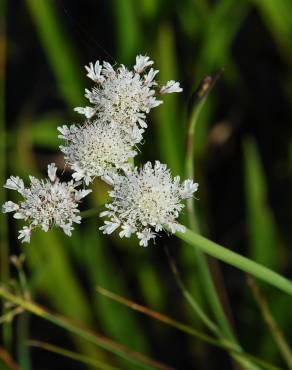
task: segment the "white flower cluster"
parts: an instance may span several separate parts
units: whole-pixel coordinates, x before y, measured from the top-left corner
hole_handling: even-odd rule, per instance
[[[73,177],[76,181],[83,179],[87,186],[95,177],[101,177],[106,181],[110,181],[111,176],[116,170],[125,166],[129,159],[136,155],[136,151],[133,150],[132,143],[124,133],[113,125],[108,123],[95,122],[91,123],[87,123],[82,126],[70,125],[72,126],[63,126],[58,128],[60,133],[59,138],[66,139],[67,146],[60,146],[61,151],[65,154],[65,162],[74,170]]]
[[[22,219],[29,222],[28,226],[24,226],[19,232],[19,239],[22,239],[22,242],[30,242],[31,233],[34,228],[39,227],[46,232],[55,225],[63,229],[64,233],[70,236],[73,229],[72,223],[80,223],[81,219],[79,212],[78,205],[81,199],[91,192],[91,190],[75,190],[79,184],[72,181],[66,183],[60,182],[56,174],[57,169],[54,163],[48,165],[48,179],[44,180],[39,180],[31,175],[30,178],[31,183],[29,188],[25,188],[23,180],[18,177],[11,176],[6,182],[5,187],[17,191],[25,199],[18,204],[8,200],[2,207],[3,213],[14,212],[14,218],[18,219]]]
[[[198,185],[191,180],[186,180],[181,185],[179,177],[172,178],[170,171],[166,166],[157,160],[152,168],[152,163],[148,162],[139,170],[137,167],[129,171],[123,176],[116,176],[113,187],[113,190],[109,193],[113,201],[106,205],[107,210],[100,215],[109,217],[110,221],[105,221],[105,225],[100,228],[106,234],[110,234],[116,229],[120,227],[120,237],[130,237],[134,232],[140,240],[140,245],[147,246],[149,241],[155,238],[158,232],[165,229],[173,233],[180,231],[184,232],[185,227],[177,222],[179,214],[183,207],[182,200],[192,197],[195,191],[197,191]]]
[[[173,233],[186,230],[177,220],[180,213],[184,207],[183,200],[191,198],[199,186],[190,179],[180,183],[180,177],[173,178],[168,168],[157,160],[153,166],[149,161],[140,169],[130,166],[131,159],[137,154],[137,146],[142,140],[142,135],[146,126],[146,113],[163,102],[157,98],[163,94],[183,91],[178,83],[172,80],[160,87],[155,80],[158,70],[152,69],[153,61],[146,56],[138,55],[132,71],[128,70],[123,64],[116,68],[105,62],[101,64],[97,62],[86,67],[88,77],[94,81],[95,85],[91,90],[86,90],[86,96],[93,106],[74,109],[85,115],[87,120],[84,124],[58,127],[59,137],[66,142],[60,148],[64,155],[66,164],[73,170],[73,180],[62,183],[56,175],[57,168],[54,163],[48,166],[48,180],[39,180],[30,176],[31,185],[26,189],[23,182],[19,177],[10,176],[4,187],[17,191],[25,199],[18,204],[8,200],[2,207],[3,212],[14,212],[14,218],[26,220],[28,224],[18,233],[23,242],[29,242],[32,230],[37,227],[47,231],[54,226],[62,228],[65,233],[70,236],[73,229],[73,223],[80,223],[81,219],[78,204],[91,190],[78,190],[77,188],[82,182],[88,186],[96,177],[100,177],[113,188],[109,193],[113,201],[105,206],[107,210],[101,213],[102,218],[107,215],[108,219],[100,229],[106,234],[111,234],[115,229],[120,228],[120,237],[129,237],[133,234],[137,235],[140,245],[147,246],[150,240],[155,238],[158,232],[165,230]]]
[[[144,130],[147,126],[145,121],[147,113],[153,108],[161,104],[163,102],[156,97],[163,94],[178,92],[182,91],[178,82],[172,81],[168,81],[165,86],[160,87],[154,79],[159,71],[149,67],[155,63],[146,56],[138,55],[136,58],[136,63],[132,71],[128,70],[124,65],[120,65],[118,68],[114,69],[112,65],[106,62],[102,64],[98,61],[95,64],[91,63],[85,67],[87,71],[87,76],[94,81],[95,85],[91,90],[85,89],[85,96],[93,106],[77,107],[75,110],[89,119],[94,117],[103,122],[111,122],[119,126],[136,142],[141,141]]]

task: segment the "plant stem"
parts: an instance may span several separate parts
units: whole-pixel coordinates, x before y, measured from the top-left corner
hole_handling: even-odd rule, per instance
[[[286,339],[284,334],[277,324],[269,309],[268,304],[266,300],[255,281],[249,275],[247,280],[253,294],[255,300],[258,305],[262,315],[281,353],[289,369],[292,370],[292,352]]]
[[[194,177],[194,136],[196,124],[197,124],[199,115],[210,92],[224,71],[220,70],[214,77],[206,76],[202,81],[197,89],[192,96],[189,105],[191,108],[187,137],[186,157],[185,161],[186,171],[186,176],[192,180]],[[199,249],[195,249],[196,261],[198,268],[199,277],[214,315],[224,335],[236,342],[235,336],[224,311],[213,281],[208,264],[204,255]],[[198,232],[199,230],[193,198],[191,198],[187,200],[188,216],[191,230]]]
[[[193,309],[201,320],[211,332],[213,332],[215,335],[220,336],[220,331],[217,325],[208,316],[202,309],[194,298],[187,289],[179,275],[176,264],[175,263],[171,257],[168,249],[165,246],[165,250],[170,264],[170,267],[172,271],[175,278],[176,282],[182,293],[182,294]]]
[[[292,282],[279,274],[260,264],[255,262],[212,241],[188,229],[187,228],[185,233],[177,232],[175,235],[193,247],[202,251],[203,252],[245,272],[250,274],[259,279],[264,281],[290,295],[292,295]]]
[[[239,362],[246,365],[251,363],[250,361],[257,363],[267,369],[280,369],[263,360],[247,353],[243,352],[242,350],[235,347],[234,344],[227,340],[218,340],[195,329],[173,319],[165,315],[141,305],[134,302],[121,296],[109,291],[106,289],[98,286],[97,291],[101,294],[134,310],[157,320],[175,328],[187,334],[191,335],[200,339],[219,348],[226,350],[228,352]]]

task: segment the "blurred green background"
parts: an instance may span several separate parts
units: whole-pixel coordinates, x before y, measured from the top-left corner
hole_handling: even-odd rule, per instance
[[[169,165],[174,175],[184,176],[184,162],[188,104],[190,97],[202,78],[224,67],[224,73],[208,98],[197,123],[194,142],[195,180],[201,184],[196,205],[201,232],[215,241],[270,267],[287,276],[291,276],[292,208],[292,0],[286,0],[58,0],[1,0],[0,73],[1,82],[0,129],[0,181],[2,185],[10,174],[28,178],[28,174],[45,175],[47,164],[54,161],[62,168],[64,159],[58,150],[57,125],[81,122],[82,117],[73,112],[73,107],[85,105],[84,88],[91,85],[82,66],[98,59],[125,64],[130,68],[134,63],[136,54],[146,54],[155,60],[155,67],[160,70],[159,80],[178,79],[184,89],[183,93],[166,96],[164,104],[151,112],[140,161],[159,159]],[[100,333],[177,369],[230,369],[234,366],[225,352],[143,316],[98,294],[94,288],[99,285],[207,332],[182,296],[169,265],[163,246],[168,247],[189,290],[208,312],[212,312],[199,283],[194,252],[174,238],[160,237],[156,244],[145,249],[138,246],[135,240],[121,240],[115,236],[104,238],[98,230],[101,222],[97,217],[86,219],[70,239],[58,230],[34,233],[31,245],[20,245],[17,240],[18,224],[1,214],[0,232],[1,254],[1,281],[6,282],[17,274],[9,264],[9,255],[25,252],[27,280],[34,300]],[[2,334],[3,344],[23,370],[90,369],[84,365],[40,349],[32,349],[25,344],[28,338],[43,340],[104,361],[123,369],[135,368],[44,321],[24,314],[13,322],[13,336],[5,326]],[[285,366],[241,272],[221,264],[221,272],[213,271],[225,307],[240,342],[247,351],[280,366]],[[274,317],[292,344],[291,299],[276,290],[262,285]],[[96,207],[105,202],[107,187],[97,180],[86,207]],[[0,202],[14,196],[1,189]]]

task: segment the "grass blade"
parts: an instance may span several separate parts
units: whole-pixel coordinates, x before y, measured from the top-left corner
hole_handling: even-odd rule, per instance
[[[26,343],[30,346],[43,349],[50,352],[55,353],[86,365],[89,365],[95,368],[103,370],[119,370],[117,369],[119,368],[108,365],[105,363],[89,357],[82,355],[48,343],[34,340],[30,340]]]
[[[171,326],[185,333],[193,336],[199,339],[231,353],[232,355],[236,356],[240,356],[244,361],[251,360],[267,369],[275,370],[279,368],[272,365],[263,360],[256,357],[243,352],[234,347],[233,343],[229,343],[226,339],[225,344],[195,329],[173,319],[165,315],[129,300],[105,289],[101,287],[97,287],[97,291],[101,294],[138,312],[148,316],[162,322],[167,325]],[[245,362],[246,366],[248,364]]]
[[[134,351],[105,337],[100,336],[91,331],[88,330],[60,315],[54,314],[41,306],[31,301],[28,301],[21,298],[10,293],[7,289],[2,286],[0,289],[0,297],[21,307],[25,310],[64,329],[71,333],[76,335],[95,345],[116,355],[143,369],[153,369],[170,370],[171,368],[147,357],[140,353]]]
[[[192,246],[199,249],[205,253],[226,263],[240,270],[248,273],[261,280],[262,280],[271,285],[292,296],[292,282],[276,272],[268,268],[222,246],[206,238],[187,229],[185,233],[177,232],[175,235]]]
[[[255,300],[268,327],[272,336],[278,347],[287,365],[290,370],[292,369],[292,352],[286,339],[284,334],[277,324],[269,308],[268,304],[266,300],[255,281],[249,276],[247,280],[253,294]]]
[[[56,4],[54,0],[48,1],[26,0],[27,7],[35,24],[36,29],[38,33],[45,52],[57,79],[60,91],[70,107],[81,106],[83,99],[83,86],[80,77],[80,68],[76,62],[77,59],[74,53],[65,31],[61,26],[61,25],[56,8]]]
[[[277,239],[277,235],[275,223],[271,212],[267,204],[267,191],[264,173],[256,144],[252,139],[246,139],[244,142],[244,151],[245,183],[246,193],[247,215],[249,234],[249,254],[252,259],[271,268],[277,269],[280,267],[279,254],[279,243]]]

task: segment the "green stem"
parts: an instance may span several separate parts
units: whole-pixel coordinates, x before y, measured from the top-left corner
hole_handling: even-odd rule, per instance
[[[255,277],[266,282],[275,287],[292,296],[292,282],[279,274],[262,265],[251,260],[216,243],[211,241],[204,237],[188,229],[187,228],[185,233],[177,232],[176,235],[178,237],[195,248],[230,265],[250,274]]]
[[[258,305],[262,315],[281,353],[289,369],[292,370],[292,352],[286,339],[284,334],[277,324],[269,308],[267,301],[261,292],[258,286],[254,280],[249,275],[247,280],[253,294],[255,300]]]
[[[176,265],[171,257],[167,248],[165,248],[166,253],[170,264],[170,267],[173,273],[176,282],[182,294],[186,300],[188,302],[195,312],[200,319],[210,331],[214,333],[215,335],[220,336],[220,331],[217,325],[208,316],[203,310],[195,299],[190,293],[185,286],[180,276]]]
[[[138,312],[148,316],[165,324],[173,327],[185,333],[198,338],[201,340],[213,345],[219,348],[223,349],[231,354],[236,360],[242,364],[246,365],[251,364],[251,361],[260,365],[264,368],[269,369],[280,369],[259,358],[249,354],[234,346],[234,344],[227,340],[222,339],[218,340],[210,336],[184,324],[173,319],[159,312],[152,310],[148,308],[112,292],[102,287],[98,286],[97,291],[101,294],[134,310]],[[258,368],[254,364],[254,368]]]
[[[206,76],[202,81],[197,89],[192,96],[189,105],[191,108],[190,117],[187,136],[187,143],[185,164],[186,166],[186,174],[188,178],[193,179],[194,177],[194,134],[199,115],[203,107],[210,92],[219,78],[221,77],[222,71],[219,71],[214,77]],[[204,289],[211,308],[222,331],[228,338],[236,342],[235,336],[224,311],[217,292],[205,257],[199,249],[195,249],[197,267],[201,283]],[[193,199],[191,197],[187,202],[188,215],[190,227],[193,231],[199,231],[199,226],[197,221],[196,212]]]

